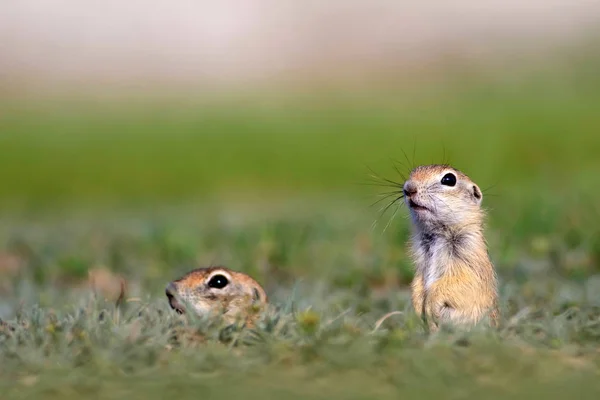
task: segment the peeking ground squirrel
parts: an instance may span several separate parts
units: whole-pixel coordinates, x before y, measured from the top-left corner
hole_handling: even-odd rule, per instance
[[[497,278],[493,265],[490,260],[484,235],[484,212],[481,208],[483,194],[479,187],[467,176],[449,165],[427,165],[414,168],[403,186],[404,201],[410,211],[412,221],[411,256],[416,268],[414,278],[411,284],[413,306],[418,314],[427,321],[428,326],[433,332],[439,328],[440,323],[459,325],[474,325],[488,315],[491,326],[497,327],[499,318]]]
[[[221,314],[228,323],[232,323],[237,319],[244,319],[248,325],[252,325],[255,306],[262,307],[268,302],[267,296],[261,285],[248,275],[219,266],[220,267],[199,268],[191,271],[182,277],[169,283],[166,288],[166,294],[171,308],[182,314],[186,311],[185,305],[191,306],[196,314],[200,316],[216,315]]]

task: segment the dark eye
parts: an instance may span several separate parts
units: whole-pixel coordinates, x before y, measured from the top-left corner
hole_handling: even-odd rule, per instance
[[[212,277],[211,278],[208,283],[208,286],[212,288],[222,289],[223,288],[229,283],[228,279],[225,276],[221,275],[216,275]]]
[[[446,173],[441,180],[441,184],[443,185],[450,186],[455,186],[457,180],[455,175],[451,173]]]

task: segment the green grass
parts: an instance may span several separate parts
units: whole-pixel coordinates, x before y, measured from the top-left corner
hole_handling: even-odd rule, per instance
[[[147,203],[222,196],[237,197],[247,194],[282,192],[291,195],[326,192],[362,193],[369,167],[392,176],[391,158],[405,162],[403,151],[416,163],[438,162],[446,158],[473,176],[484,187],[496,185],[499,193],[548,191],[553,194],[558,186],[566,192],[590,187],[588,183],[598,175],[600,83],[596,76],[598,63],[594,60],[561,68],[553,67],[511,77],[457,79],[441,84],[420,85],[414,88],[331,93],[231,95],[223,100],[181,98],[173,101],[126,99],[107,101],[88,99],[16,102],[5,100],[0,121],[0,198],[4,204],[27,204],[38,208],[53,203]]]
[[[0,119],[0,316],[0,391],[2,399],[42,398],[68,400],[83,397],[144,399],[221,398],[430,398],[596,398],[600,388],[600,207],[600,134],[598,62],[590,61],[563,69],[547,68],[533,74],[492,79],[480,78],[398,92],[393,90],[291,97],[247,96],[217,104],[207,101],[58,101],[54,103],[5,101]],[[413,271],[405,250],[409,227],[404,208],[385,230],[392,212],[382,215],[370,205],[385,188],[361,185],[369,180],[367,165],[386,178],[401,180],[390,159],[409,164],[449,160],[485,188],[484,203],[490,214],[487,233],[492,257],[501,278],[503,328],[427,335],[411,311],[408,287]],[[181,318],[169,310],[164,293],[165,284],[197,265],[222,264],[251,274],[265,286],[274,307],[254,331],[225,328],[214,322]],[[131,300],[118,309],[111,303],[92,298],[85,284],[89,268],[102,266],[127,277]],[[377,320],[393,310],[403,311],[374,329]]]
[[[140,211],[134,216],[111,212],[111,216],[70,217],[65,214],[33,221],[4,221],[0,235],[5,251],[20,258],[24,266],[16,274],[3,277],[1,315],[6,324],[0,335],[0,387],[4,399],[35,398],[75,399],[86,396],[158,399],[166,396],[224,398],[239,396],[258,398],[287,395],[296,398],[417,398],[438,396],[496,398],[511,396],[524,399],[536,395],[559,399],[569,394],[592,399],[598,394],[600,365],[600,265],[597,251],[587,239],[574,244],[535,232],[523,233],[524,239],[506,246],[496,227],[490,227],[490,250],[501,276],[503,327],[496,332],[482,327],[469,333],[448,330],[429,337],[410,308],[408,285],[412,271],[404,249],[406,219],[398,219],[384,234],[381,227],[370,232],[370,224],[377,215],[355,204],[314,204],[297,214],[295,206],[239,211],[230,204],[152,214]],[[273,307],[254,331],[223,327],[218,322],[181,317],[171,311],[164,296],[164,284],[197,265],[220,263],[253,274],[266,288]],[[85,285],[87,268],[103,265],[128,277],[131,301],[116,309],[113,303],[94,298]],[[395,309],[404,313],[391,316],[376,330],[377,320]],[[589,233],[581,229],[576,233],[586,238]]]

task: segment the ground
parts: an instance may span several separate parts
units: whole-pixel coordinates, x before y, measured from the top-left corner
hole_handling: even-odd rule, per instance
[[[571,69],[508,81],[465,83],[415,95],[320,96],[320,101],[275,99],[261,103],[248,99],[227,107],[200,103],[103,105],[82,102],[47,105],[7,102],[0,124],[0,193],[3,205],[0,227],[0,354],[0,389],[3,399],[39,398],[68,400],[82,397],[138,399],[213,397],[371,398],[476,397],[596,398],[600,390],[600,231],[598,227],[600,124],[596,69],[587,64]],[[472,177],[484,190],[490,253],[501,279],[502,328],[463,332],[448,330],[428,336],[410,308],[408,286],[413,273],[405,248],[409,227],[405,209],[392,206],[382,216],[379,210],[389,199],[371,207],[388,188],[370,185],[387,179],[398,181],[416,163],[450,161]],[[273,306],[253,331],[176,315],[169,309],[164,292],[165,283],[194,267],[219,263],[249,273],[265,286]],[[107,271],[95,295],[88,288],[89,271]],[[121,287],[118,275],[128,281],[124,299],[116,306]],[[379,325],[380,317],[399,310]]]

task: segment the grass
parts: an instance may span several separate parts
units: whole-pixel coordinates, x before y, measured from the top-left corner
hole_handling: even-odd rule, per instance
[[[567,184],[566,191],[583,188],[598,174],[597,154],[600,150],[598,106],[600,89],[596,75],[598,62],[593,60],[566,68],[548,67],[511,77],[457,79],[438,85],[422,85],[415,88],[331,93],[234,95],[222,101],[184,98],[167,102],[151,98],[143,100],[126,98],[109,101],[90,99],[15,102],[6,99],[0,121],[0,196],[3,204],[25,204],[37,208],[55,204],[93,202],[126,203],[171,202],[182,199],[253,194],[260,190],[297,195],[326,192],[365,193],[359,184],[367,175],[369,166],[382,173],[392,174],[390,158],[404,161],[403,151],[417,163],[440,161],[446,158],[469,173],[485,187],[496,185],[503,194],[514,188],[531,192]]]
[[[243,211],[238,218],[231,218],[231,205],[134,216],[112,212],[110,217],[40,219],[34,224],[3,225],[2,235],[5,251],[21,259],[23,267],[3,280],[2,312],[4,324],[0,334],[1,372],[0,384],[4,399],[32,398],[69,399],[84,396],[158,399],[171,395],[190,399],[200,393],[211,398],[291,396],[295,398],[418,398],[435,396],[498,398],[502,396],[563,398],[569,392],[591,399],[597,394],[600,360],[597,345],[600,335],[600,269],[595,249],[586,240],[573,247],[559,241],[550,245],[551,237],[528,233],[529,240],[505,247],[494,228],[490,228],[490,249],[502,278],[503,327],[496,332],[482,327],[471,332],[445,331],[429,337],[410,308],[408,285],[412,272],[403,247],[406,220],[397,220],[387,232],[369,230],[375,214],[351,204],[333,206],[323,217],[323,203],[317,203],[314,216],[298,215],[293,209]],[[272,307],[254,330],[222,326],[217,322],[181,317],[171,311],[163,294],[165,283],[198,264],[205,265],[221,262],[254,275],[269,292]],[[93,295],[86,287],[87,269],[104,265],[130,279],[128,301],[121,306]],[[377,320],[394,309],[403,313],[389,317],[376,329]]]
[[[0,123],[0,281],[0,391],[3,399],[39,398],[58,399],[126,397],[130,399],[247,397],[338,398],[518,398],[596,398],[600,388],[600,244],[599,135],[597,62],[562,70],[543,71],[509,80],[478,80],[416,92],[294,98],[250,98],[225,106],[192,101],[164,105],[154,102],[23,104],[5,99]],[[414,163],[442,161],[445,155],[484,188],[484,204],[490,213],[487,233],[492,257],[501,278],[503,325],[500,330],[446,331],[428,336],[411,311],[408,288],[413,272],[404,248],[409,229],[404,208],[386,229],[391,212],[382,216],[370,205],[385,188],[366,186],[369,166],[384,177],[400,179],[389,158],[398,159],[404,172]],[[224,264],[252,275],[265,286],[273,307],[254,331],[181,316],[170,311],[163,291],[166,283],[197,265]],[[86,283],[91,268],[103,268],[128,279],[128,301],[120,306],[91,294]],[[397,313],[375,328],[379,318],[396,309]]]

